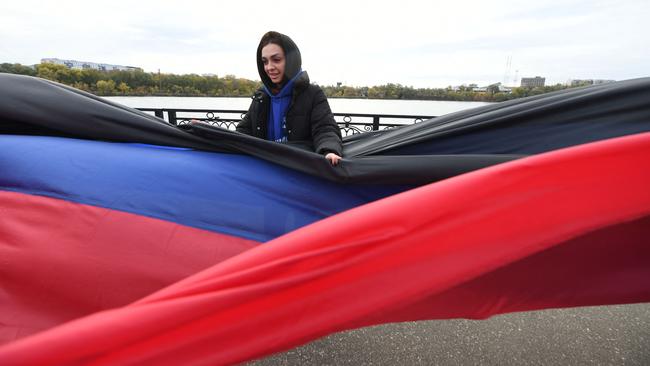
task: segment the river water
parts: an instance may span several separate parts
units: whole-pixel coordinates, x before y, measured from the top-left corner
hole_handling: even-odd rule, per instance
[[[349,99],[340,98],[329,98],[330,107],[334,113],[392,114],[411,115],[438,116],[453,112],[489,104],[485,102],[430,101],[410,100]],[[247,110],[252,99],[247,97],[148,97],[106,97],[106,99],[134,108],[160,108],[183,109],[218,109]]]

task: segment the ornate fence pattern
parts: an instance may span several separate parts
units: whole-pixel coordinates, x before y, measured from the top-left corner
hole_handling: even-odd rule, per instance
[[[421,122],[436,117],[434,116],[406,115],[376,114],[350,113],[333,113],[336,121],[340,128],[343,136],[353,135],[366,132],[394,128],[400,126]],[[192,120],[197,120],[211,124],[215,126],[231,130],[235,130],[237,124],[243,117],[247,111],[245,110],[224,110],[202,109],[178,109],[156,108],[138,108],[139,110],[150,113],[174,125],[188,124]]]

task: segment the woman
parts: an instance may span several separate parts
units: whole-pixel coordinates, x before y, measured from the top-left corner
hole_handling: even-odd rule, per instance
[[[326,97],[320,87],[310,84],[307,73],[301,70],[301,54],[295,43],[287,36],[277,32],[267,32],[262,38],[257,49],[257,61],[258,69],[263,85],[255,94],[249,110],[237,126],[237,131],[260,138],[278,142],[288,142],[306,146],[325,157],[333,165],[337,165],[341,159],[342,152],[341,133],[334,119]]]

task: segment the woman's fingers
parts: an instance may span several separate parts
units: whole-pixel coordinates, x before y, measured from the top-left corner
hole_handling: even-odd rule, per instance
[[[325,158],[334,166],[338,165],[338,164],[341,159],[341,157],[334,153],[329,153],[325,155]]]

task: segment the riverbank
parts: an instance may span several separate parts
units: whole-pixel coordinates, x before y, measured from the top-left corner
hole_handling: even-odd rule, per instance
[[[261,86],[260,82],[237,77],[233,75],[220,76],[190,74],[186,75],[147,73],[140,70],[122,71],[100,71],[93,69],[70,69],[63,65],[44,63],[29,67],[18,64],[2,63],[0,67],[0,72],[35,76],[55,81],[100,96],[145,96],[204,97],[249,97]],[[477,89],[476,85],[440,88],[419,88],[398,84],[389,83],[384,85],[355,87],[343,85],[329,86],[321,86],[328,98],[397,100],[498,102],[546,93],[571,87],[562,84],[531,88],[516,87],[502,91],[499,83]]]

